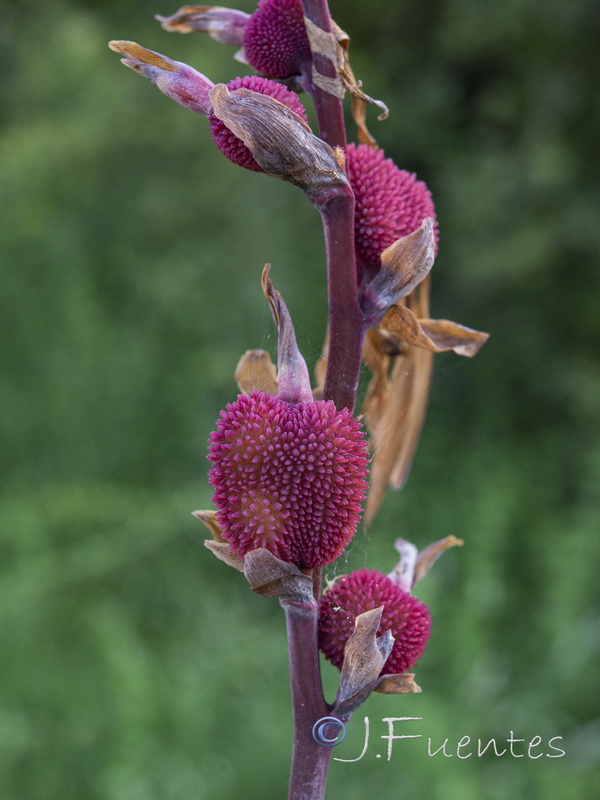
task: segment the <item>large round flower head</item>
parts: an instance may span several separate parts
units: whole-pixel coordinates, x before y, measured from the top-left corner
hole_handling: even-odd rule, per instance
[[[435,209],[431,195],[425,183],[416,179],[414,174],[399,169],[390,158],[385,158],[384,151],[365,144],[349,144],[346,151],[348,176],[356,199],[355,226],[355,246],[358,263],[365,268],[379,269],[381,253],[398,239],[415,231],[426,217],[435,217]],[[435,228],[436,250],[438,237],[436,224]]]
[[[245,144],[229,130],[224,123],[211,112],[209,116],[210,129],[217,148],[231,161],[250,170],[259,172],[263,171]],[[297,114],[307,123],[307,118],[305,110],[297,95],[279,83],[257,76],[237,77],[226,85],[229,91],[244,88],[269,96],[288,107]]]
[[[392,651],[382,670],[382,674],[400,674],[413,667],[424,652],[430,634],[431,620],[427,606],[408,592],[401,589],[389,578],[375,570],[364,569],[344,576],[323,594],[321,602],[319,628],[319,647],[330,662],[340,669],[343,663],[345,645],[353,631],[356,617],[363,612],[384,606],[381,622],[376,635],[380,635],[390,630],[395,639]]]
[[[354,534],[361,514],[361,501],[365,498],[368,455],[361,424],[348,410],[337,411],[331,400],[293,404],[259,391],[247,396],[241,395],[223,411],[210,438],[209,458],[213,463],[208,479],[214,488],[213,501],[218,509],[217,518],[232,551],[241,556],[254,549],[264,547],[281,559],[302,568],[321,567],[339,556]]]
[[[249,64],[259,72],[274,78],[285,79],[299,74],[302,63],[311,59],[311,52],[303,18],[303,11],[301,0],[260,0],[257,10],[251,15],[245,26],[243,40],[245,57]]]

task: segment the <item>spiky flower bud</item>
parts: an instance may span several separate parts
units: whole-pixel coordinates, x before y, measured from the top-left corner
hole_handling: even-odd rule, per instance
[[[259,391],[247,396],[242,395],[223,412],[210,438],[209,459],[213,464],[208,478],[214,489],[213,501],[218,509],[217,518],[232,551],[242,556],[252,550],[263,546],[281,559],[302,568],[321,567],[337,558],[354,535],[361,513],[361,501],[365,498],[368,456],[360,423],[346,408],[338,412],[332,402],[319,401],[293,404]]]
[[[330,662],[340,669],[343,663],[345,645],[353,632],[356,617],[364,612],[383,606],[383,611],[377,635],[390,631],[395,640],[393,648],[382,670],[382,674],[397,674],[405,672],[415,665],[424,652],[430,634],[431,620],[427,606],[408,592],[401,589],[388,577],[377,571],[364,569],[344,576],[325,592],[321,601],[319,628],[319,647]]]
[[[376,272],[379,267],[382,252],[396,241],[418,229],[425,218],[435,216],[434,204],[427,186],[413,174],[398,168],[391,159],[385,157],[384,151],[365,144],[349,144],[346,151],[348,176],[356,199],[355,226],[355,243],[357,260],[362,267],[371,273]],[[434,229],[437,250],[437,223]]]
[[[211,132],[218,149],[231,161],[247,169],[259,172],[263,171],[248,148],[212,111],[209,118]],[[307,124],[307,118],[305,110],[297,95],[281,84],[261,77],[253,76],[237,77],[227,84],[227,89],[231,91],[243,88],[271,97],[289,108],[294,112]]]
[[[257,9],[250,17],[245,26],[243,35],[244,55],[248,63],[259,72],[273,78],[286,79],[299,74],[302,64],[311,60],[311,51],[304,23],[301,0],[260,0]]]

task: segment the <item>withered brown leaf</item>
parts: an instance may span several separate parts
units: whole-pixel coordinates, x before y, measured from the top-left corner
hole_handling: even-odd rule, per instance
[[[389,310],[383,322],[385,328],[409,344],[418,347],[437,353],[452,351],[461,356],[471,357],[477,353],[489,338],[489,334],[469,328],[448,320],[419,319],[407,306],[396,305]]]
[[[348,184],[347,176],[339,164],[331,147],[313,133],[309,127],[294,111],[272,97],[244,88],[231,91],[223,84],[217,84],[210,90],[209,97],[215,114],[250,151],[261,168],[267,173],[298,186],[312,198],[324,187]]]
[[[429,545],[419,552],[415,564],[413,579],[413,586],[423,578],[429,571],[437,559],[447,550],[455,546],[462,546],[464,541],[454,536],[448,536]]]
[[[342,100],[347,90],[352,96],[352,114],[358,129],[358,143],[366,143],[376,147],[376,142],[369,132],[366,123],[365,103],[376,105],[380,110],[379,120],[389,117],[389,110],[384,103],[369,96],[362,89],[362,82],[356,78],[351,65],[349,55],[350,37],[332,20],[333,33],[328,33],[317,26],[305,16],[304,21],[312,51],[331,63],[335,77],[326,76],[313,65],[312,78],[316,86]]]
[[[429,275],[403,301],[390,308],[379,325],[368,332],[363,351],[363,358],[373,374],[366,394],[363,411],[370,434],[373,453],[369,493],[364,524],[370,524],[382,501],[388,486],[400,490],[406,482],[423,425],[427,406],[434,354],[451,350],[462,356],[472,357],[485,343],[490,335],[444,320],[430,320],[429,315]]]
[[[340,716],[347,716],[360,706],[371,692],[376,684],[382,669],[393,647],[394,639],[390,631],[377,638],[377,631],[381,622],[383,606],[357,615],[355,622],[355,629],[347,641],[344,652],[344,660],[341,672],[339,689],[333,711]]]
[[[205,547],[211,551],[218,559],[241,572],[244,572],[244,559],[231,552],[228,542],[221,542],[209,540],[205,540],[204,543]]]
[[[414,674],[408,673],[402,673],[398,674],[382,675],[373,691],[386,694],[414,693],[418,693],[422,692],[421,687],[416,684]]]
[[[198,519],[207,527],[211,534],[215,542],[223,542],[225,541],[222,535],[222,530],[217,520],[217,512],[213,510],[199,510],[192,512],[192,515]]]
[[[276,367],[271,360],[270,354],[266,351],[258,349],[253,349],[245,352],[240,359],[236,368],[234,376],[241,393],[248,395],[255,391],[262,391],[266,394],[276,396],[278,389],[278,384]]]
[[[407,346],[401,355],[392,356],[383,353],[378,371],[374,375],[365,400],[364,410],[365,420],[371,435],[370,443],[374,453],[371,466],[370,483],[364,524],[370,524],[384,497],[388,484],[397,489],[402,488],[408,475],[425,417],[433,358],[432,353],[420,348]],[[387,376],[391,364],[391,374]]]
[[[294,565],[283,561],[264,548],[258,548],[247,553],[244,557],[244,573],[253,591],[266,597],[285,596],[293,595],[313,599],[313,584],[312,577],[302,572]]]

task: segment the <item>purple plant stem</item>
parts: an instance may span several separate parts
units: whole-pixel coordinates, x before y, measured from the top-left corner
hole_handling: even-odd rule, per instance
[[[287,630],[292,700],[295,732],[288,800],[323,800],[332,748],[319,745],[312,736],[313,724],[322,718],[329,715],[330,709],[323,696],[317,642],[319,605],[316,599],[305,600],[282,596],[280,602],[285,612]]]
[[[329,351],[323,398],[333,400],[337,408],[354,408],[366,328],[359,304],[354,239],[354,216],[355,200],[350,184],[324,188],[317,197],[311,198],[321,213],[325,236],[328,276],[329,318]],[[329,714],[331,709],[323,695],[318,652],[318,630],[320,577],[313,574],[314,597],[309,600],[284,597],[280,601],[286,616],[294,726],[294,741],[288,800],[323,800],[332,749],[318,744],[313,738],[312,729],[316,721]],[[303,72],[302,83],[315,102],[320,137],[333,148],[347,146],[342,100],[315,85],[310,63]],[[305,16],[325,32],[333,32],[327,0],[302,0]],[[329,78],[336,78],[336,65],[319,54],[313,54],[313,62],[318,72]]]
[[[323,396],[325,400],[333,400],[337,408],[354,409],[361,364],[362,350],[366,328],[358,299],[354,238],[354,194],[348,185],[336,188],[331,196],[320,208],[325,234],[328,275],[329,329],[329,347],[327,369]]]

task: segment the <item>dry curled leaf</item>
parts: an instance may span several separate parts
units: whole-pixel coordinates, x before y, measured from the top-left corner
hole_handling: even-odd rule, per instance
[[[231,552],[230,548],[228,543],[209,540],[205,540],[204,545],[220,560],[241,572],[244,572],[244,559]]]
[[[381,112],[378,118],[381,122],[389,116],[389,109],[383,101],[372,98],[362,90],[362,81],[357,80],[351,66],[349,56],[350,36],[344,31],[332,20],[333,31],[341,51],[338,70],[345,88],[352,96],[353,102],[358,100],[364,110],[366,104],[375,105]],[[365,136],[365,143],[377,146],[375,141],[370,135],[363,120],[357,119],[353,104],[352,113],[359,130],[359,142],[364,140],[360,137]]]
[[[371,469],[365,524],[370,524],[382,501],[388,486],[400,490],[406,482],[424,421],[429,393],[434,353],[453,351],[459,355],[469,357],[475,354],[487,340],[490,335],[444,320],[430,320],[429,315],[429,275],[405,299],[388,310],[378,326],[368,331],[363,351],[363,358],[373,374],[366,394],[363,409],[365,420],[371,436],[371,446],[374,454]]]
[[[402,488],[408,476],[425,417],[434,356],[429,351],[408,345],[393,329],[389,330],[389,320],[394,309],[390,309],[378,327],[369,331],[363,356],[373,373],[367,392],[363,409],[373,451],[365,522],[368,526],[376,514],[389,484],[396,489]],[[418,316],[429,316],[429,276],[406,298],[406,305]]]
[[[389,116],[389,110],[384,103],[369,96],[362,89],[362,82],[355,77],[349,58],[350,37],[332,20],[333,33],[326,32],[305,16],[304,20],[312,52],[316,54],[330,65],[328,70],[330,74],[326,74],[313,63],[312,78],[314,84],[326,92],[342,100],[347,91],[352,95],[352,114],[358,129],[358,143],[366,143],[376,147],[376,142],[369,132],[366,123],[365,103],[377,106],[382,111],[378,119],[382,120]]]
[[[316,385],[313,391],[313,400],[322,400],[325,383],[328,359],[329,347],[329,329],[327,329],[322,348],[321,353],[315,365],[314,372],[316,381]]]
[[[408,673],[402,673],[398,674],[382,675],[373,691],[386,694],[419,693],[423,690],[415,683],[414,674]]]
[[[198,519],[207,527],[211,534],[215,542],[223,542],[225,541],[222,535],[222,530],[217,520],[217,512],[213,510],[199,510],[192,512],[192,515]]]
[[[448,536],[431,544],[418,553],[417,559],[414,567],[413,586],[425,576],[438,558],[447,550],[455,546],[462,546],[464,541],[454,536]]]
[[[478,331],[448,320],[419,319],[420,327],[436,348],[436,352],[446,352],[451,350],[460,356],[471,357],[478,353],[489,337],[488,333]]]
[[[367,102],[354,94],[351,99],[351,113],[354,121],[357,127],[357,140],[358,144],[366,144],[375,149],[379,149],[377,142],[368,129],[366,121],[367,119]]]
[[[376,685],[382,669],[389,656],[394,644],[394,639],[390,631],[377,638],[377,631],[381,622],[383,606],[357,615],[355,622],[355,629],[346,643],[340,679],[340,685],[333,711],[339,716],[348,716],[362,704]]]
[[[428,350],[434,353],[439,353],[453,351],[460,356],[471,357],[477,353],[489,338],[489,334],[468,328],[447,320],[418,319],[416,315],[406,306],[394,306],[387,313],[383,323],[388,330],[410,345]]]
[[[222,535],[222,530],[217,520],[217,513],[213,510],[199,510],[192,512],[192,515],[201,521],[209,530],[213,538],[212,540],[205,540],[204,544],[218,559],[242,572],[244,571],[244,560],[231,551],[229,544],[224,539]]]
[[[374,453],[370,474],[370,484],[364,524],[369,525],[378,510],[389,484],[396,489],[402,488],[408,475],[422,428],[427,404],[433,357],[427,350],[408,346],[400,356],[384,356],[379,372],[372,378],[372,385],[366,396],[363,412],[371,437],[370,443]],[[392,374],[388,377],[390,365]]]
[[[278,389],[278,384],[276,368],[268,352],[263,350],[255,349],[246,351],[240,359],[236,368],[234,376],[241,393],[248,395],[256,391],[262,391],[266,394],[276,396]]]

